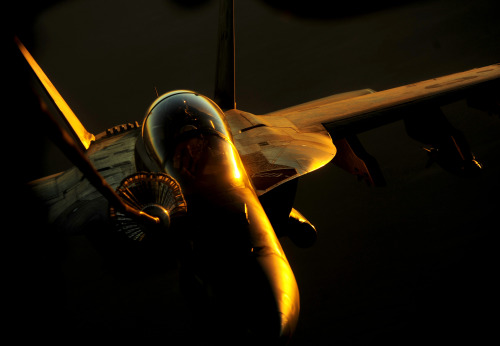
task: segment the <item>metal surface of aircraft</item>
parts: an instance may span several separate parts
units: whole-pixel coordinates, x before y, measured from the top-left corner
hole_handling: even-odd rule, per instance
[[[364,150],[356,136],[360,132],[404,118],[409,135],[431,147],[430,156],[446,169],[461,175],[475,175],[480,167],[462,134],[450,125],[439,110],[439,106],[461,99],[467,99],[471,105],[498,112],[498,101],[493,97],[500,83],[500,64],[489,66],[379,92],[368,89],[346,92],[262,115],[248,113],[237,108],[234,83],[233,1],[222,1],[220,17],[216,88],[213,100],[192,91],[177,90],[159,96],[150,107],[143,122],[119,125],[95,136],[88,132],[20,41],[15,41],[58,113],[65,119],[75,141],[69,138],[55,121],[50,121],[55,141],[76,166],[68,171],[32,182],[32,188],[49,206],[49,222],[70,233],[87,233],[114,255],[130,270],[134,262],[151,261],[151,268],[158,265],[158,255],[166,250],[181,263],[181,282],[192,302],[192,306],[206,323],[206,333],[253,342],[287,342],[291,337],[298,321],[300,306],[297,284],[278,237],[288,236],[299,246],[308,247],[317,239],[314,226],[293,207],[297,178],[320,168],[331,161],[372,185],[380,185],[384,182],[375,162]],[[235,318],[235,305],[244,313]],[[431,132],[428,123],[434,124]]]

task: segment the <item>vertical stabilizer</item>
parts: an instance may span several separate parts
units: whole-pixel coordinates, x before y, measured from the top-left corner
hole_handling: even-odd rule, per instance
[[[234,0],[220,0],[220,6],[218,36],[218,43],[215,90],[214,100],[224,111],[236,108],[235,91],[235,49],[234,26]]]

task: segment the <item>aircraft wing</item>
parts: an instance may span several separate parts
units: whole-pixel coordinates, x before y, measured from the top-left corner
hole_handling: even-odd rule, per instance
[[[327,97],[263,115],[255,115],[234,109],[226,112],[226,117],[231,128],[235,144],[259,195],[263,194],[285,182],[322,167],[334,158],[334,163],[352,174],[357,175],[372,185],[384,185],[384,180],[376,162],[363,148],[356,136],[359,133],[411,115],[434,114],[427,110],[464,98],[476,106],[498,111],[500,98],[500,64],[492,65],[379,92],[367,89],[348,92]]]
[[[68,126],[75,139],[77,139],[81,148],[87,150],[95,139],[95,137],[92,133],[88,132],[52,83],[33,57],[19,39],[15,36],[15,42],[34,74],[34,75],[42,87],[42,91],[50,101],[52,105],[54,105],[57,112]],[[42,107],[48,106],[42,102]]]
[[[368,130],[402,118],[405,112],[435,106],[440,106],[461,99],[466,98],[473,102],[493,102],[493,107],[499,107],[500,63],[484,67],[429,80],[338,101],[333,98],[330,102],[327,98],[292,107],[267,114],[265,117],[278,116],[285,118],[304,131],[309,131],[324,126],[329,130],[334,139]]]

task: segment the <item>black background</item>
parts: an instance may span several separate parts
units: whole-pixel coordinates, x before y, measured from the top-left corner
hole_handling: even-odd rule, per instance
[[[286,239],[282,243],[296,276],[301,296],[301,315],[292,345],[436,344],[458,342],[481,343],[495,336],[497,303],[497,242],[500,183],[500,118],[467,108],[463,101],[443,108],[449,120],[466,135],[472,149],[485,168],[481,176],[473,179],[456,178],[435,165],[426,168],[427,156],[420,146],[406,135],[401,121],[360,135],[364,147],[378,160],[388,185],[384,188],[370,188],[331,164],[300,179],[295,206],[318,228],[319,240],[311,249],[298,249]],[[321,2],[303,2],[286,10],[280,2],[236,1],[236,91],[238,108],[258,115],[339,92],[365,88],[381,90],[499,62],[500,52],[499,7],[495,1],[431,0],[375,4],[359,2],[346,8],[339,2],[328,8]],[[118,124],[140,120],[157,94],[176,89],[191,89],[212,97],[214,83],[218,1],[177,2],[151,1],[66,1],[22,9],[11,14],[23,41],[89,131],[96,134]],[[135,335],[149,341],[160,336],[167,343],[180,335],[187,339],[186,327],[169,328],[170,319],[189,320],[172,285],[176,278],[159,278],[126,286],[105,277],[94,250],[81,239],[60,240],[46,234],[38,221],[44,210],[31,210],[24,203],[30,193],[21,189],[12,200],[19,227],[9,228],[23,235],[13,256],[8,257],[16,271],[11,321],[22,338],[70,337],[74,341],[103,330],[108,336]],[[9,148],[5,166],[10,175],[30,180],[65,169],[68,163],[31,121],[22,93],[15,93],[14,110],[9,119]],[[16,87],[24,85],[24,78],[14,78]]]

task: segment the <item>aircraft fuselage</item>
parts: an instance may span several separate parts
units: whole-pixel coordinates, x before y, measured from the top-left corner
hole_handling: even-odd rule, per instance
[[[202,281],[193,290],[206,299],[200,299],[200,304],[194,308],[218,317],[217,328],[224,328],[224,333],[217,333],[257,340],[289,339],[297,322],[299,310],[299,297],[297,285],[292,271],[273,228],[262,206],[235,148],[222,111],[215,103],[205,97],[189,91],[176,91],[161,96],[150,108],[143,122],[142,133],[136,144],[136,163],[138,170],[159,171],[172,176],[180,185],[188,205],[187,215],[178,228],[182,239],[189,243],[189,250],[184,263],[192,273],[191,282]]]

